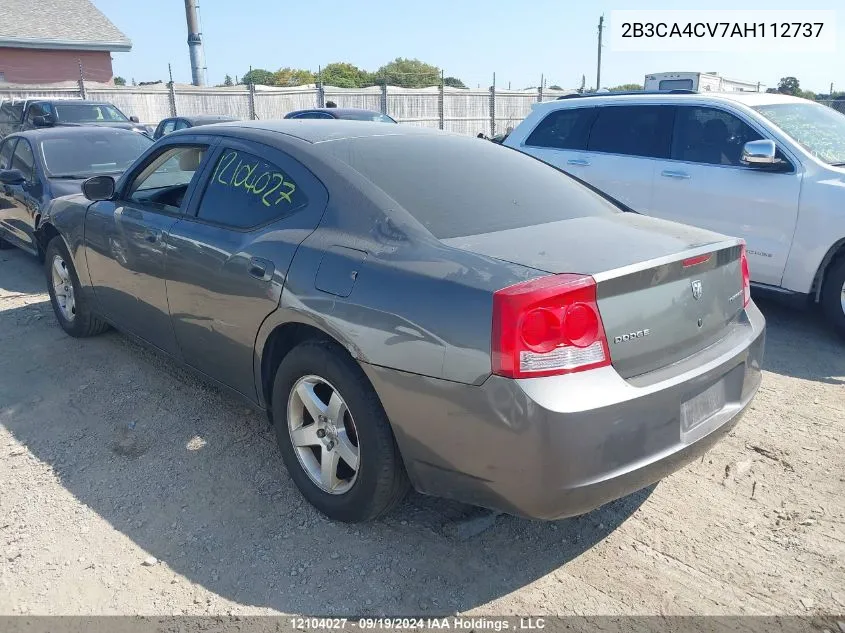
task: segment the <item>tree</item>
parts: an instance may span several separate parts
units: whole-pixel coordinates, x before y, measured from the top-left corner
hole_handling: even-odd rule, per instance
[[[224,78],[223,85],[229,87],[234,85],[234,83],[231,76],[227,74],[226,74]]]
[[[419,88],[438,85],[440,80],[441,73],[439,68],[416,59],[397,58],[378,69],[375,74],[380,84],[383,80],[389,85],[399,86],[409,88]]]
[[[350,63],[342,62],[335,62],[327,65],[321,72],[321,80],[324,85],[346,88],[360,88],[368,86],[374,83],[369,72],[365,71]]]
[[[274,73],[271,72],[264,69],[250,69],[250,71],[244,74],[241,80],[242,84],[273,85]]]
[[[799,81],[796,77],[788,76],[780,79],[777,90],[779,93],[791,95],[796,95],[800,94],[800,88]]]
[[[443,82],[444,86],[456,88],[467,89],[467,86],[459,79],[452,76],[443,78]]]
[[[614,92],[635,91],[643,90],[643,86],[641,84],[633,83],[627,83],[610,88],[610,92]]]
[[[559,85],[555,84],[551,86],[548,88],[551,90],[565,90]]]
[[[118,86],[126,86],[126,79],[120,76],[115,76],[113,80],[114,84]]]
[[[273,74],[273,80],[271,85],[287,87],[304,85],[316,83],[316,77],[311,71],[302,69],[295,69],[286,67],[280,69]]]

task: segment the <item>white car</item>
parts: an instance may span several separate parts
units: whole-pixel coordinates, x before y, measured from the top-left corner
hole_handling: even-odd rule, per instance
[[[786,95],[759,93],[660,94],[656,93],[620,94],[604,93],[540,103],[503,143],[558,167],[642,213],[705,228],[746,239],[752,280],[757,288],[820,303],[829,321],[845,336],[845,115],[824,105]]]

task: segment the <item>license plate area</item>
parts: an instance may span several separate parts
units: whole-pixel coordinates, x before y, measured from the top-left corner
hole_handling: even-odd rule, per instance
[[[718,419],[714,419],[715,414],[719,413],[727,404],[726,389],[726,382],[724,377],[703,391],[681,403],[680,422],[680,430],[681,440],[686,443],[692,442],[709,433],[713,424],[707,424],[709,419],[718,425]]]

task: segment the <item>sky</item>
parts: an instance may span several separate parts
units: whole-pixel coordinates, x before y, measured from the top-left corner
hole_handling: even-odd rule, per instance
[[[225,75],[241,76],[252,67],[273,70],[286,66],[314,70],[331,62],[346,61],[372,72],[395,57],[416,58],[440,67],[472,88],[490,86],[495,72],[497,87],[519,89],[538,85],[543,74],[547,86],[578,87],[584,74],[588,87],[595,85],[598,17],[620,9],[803,9],[795,0],[732,1],[713,0],[695,5],[689,2],[630,0],[580,2],[565,0],[419,0],[412,2],[380,0],[315,0],[288,2],[281,0],[200,0],[200,15],[209,84],[222,83]],[[774,87],[782,76],[797,76],[802,89],[827,93],[832,81],[836,90],[845,90],[845,3],[841,0],[819,0],[804,8],[836,10],[836,53],[784,53],[748,54],[701,52],[695,53],[613,52],[607,37],[602,56],[602,87],[642,82],[645,74],[668,71],[715,71],[726,77],[760,82]],[[167,64],[171,62],[176,83],[191,83],[184,3],[180,0],[144,0],[141,4],[124,0],[93,0],[94,4],[133,41],[131,53],[113,53],[115,74],[132,81],[167,80]]]

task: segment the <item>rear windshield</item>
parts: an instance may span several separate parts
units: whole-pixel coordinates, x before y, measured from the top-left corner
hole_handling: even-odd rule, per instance
[[[556,169],[523,153],[482,139],[444,135],[396,135],[346,139],[325,143],[324,147],[364,176],[392,198],[439,239],[445,239],[512,229],[579,217],[619,213],[617,207]]]

